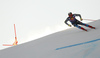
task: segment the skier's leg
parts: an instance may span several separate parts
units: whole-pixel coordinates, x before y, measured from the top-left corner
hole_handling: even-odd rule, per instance
[[[80,26],[76,25],[73,25],[76,27],[85,31],[87,31],[87,30]]]
[[[91,28],[95,29],[96,28],[92,26],[81,22],[80,24],[85,26]]]

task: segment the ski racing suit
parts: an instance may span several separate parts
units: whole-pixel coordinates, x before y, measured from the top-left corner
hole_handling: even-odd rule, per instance
[[[70,21],[72,24],[72,26],[73,24],[75,28],[76,27],[80,29],[84,29],[83,30],[85,29],[77,24],[83,25],[87,27],[93,27],[89,25],[81,22],[76,19],[75,16],[79,16],[81,19],[81,15],[79,14],[72,14],[74,15],[70,18],[69,16],[65,21],[65,24],[70,25],[66,22]]]

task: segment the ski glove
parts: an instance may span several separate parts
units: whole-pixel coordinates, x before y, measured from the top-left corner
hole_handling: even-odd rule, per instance
[[[72,25],[68,24],[69,27],[72,27],[70,26]]]
[[[84,19],[80,18],[81,21]]]

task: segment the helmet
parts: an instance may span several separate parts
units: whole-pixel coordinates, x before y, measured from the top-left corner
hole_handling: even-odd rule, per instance
[[[69,12],[68,15],[70,17],[74,16],[73,15],[72,12]]]

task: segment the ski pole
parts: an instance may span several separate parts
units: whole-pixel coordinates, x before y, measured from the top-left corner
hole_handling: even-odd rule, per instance
[[[97,20],[89,19],[83,19],[86,20],[91,21],[95,21]]]

